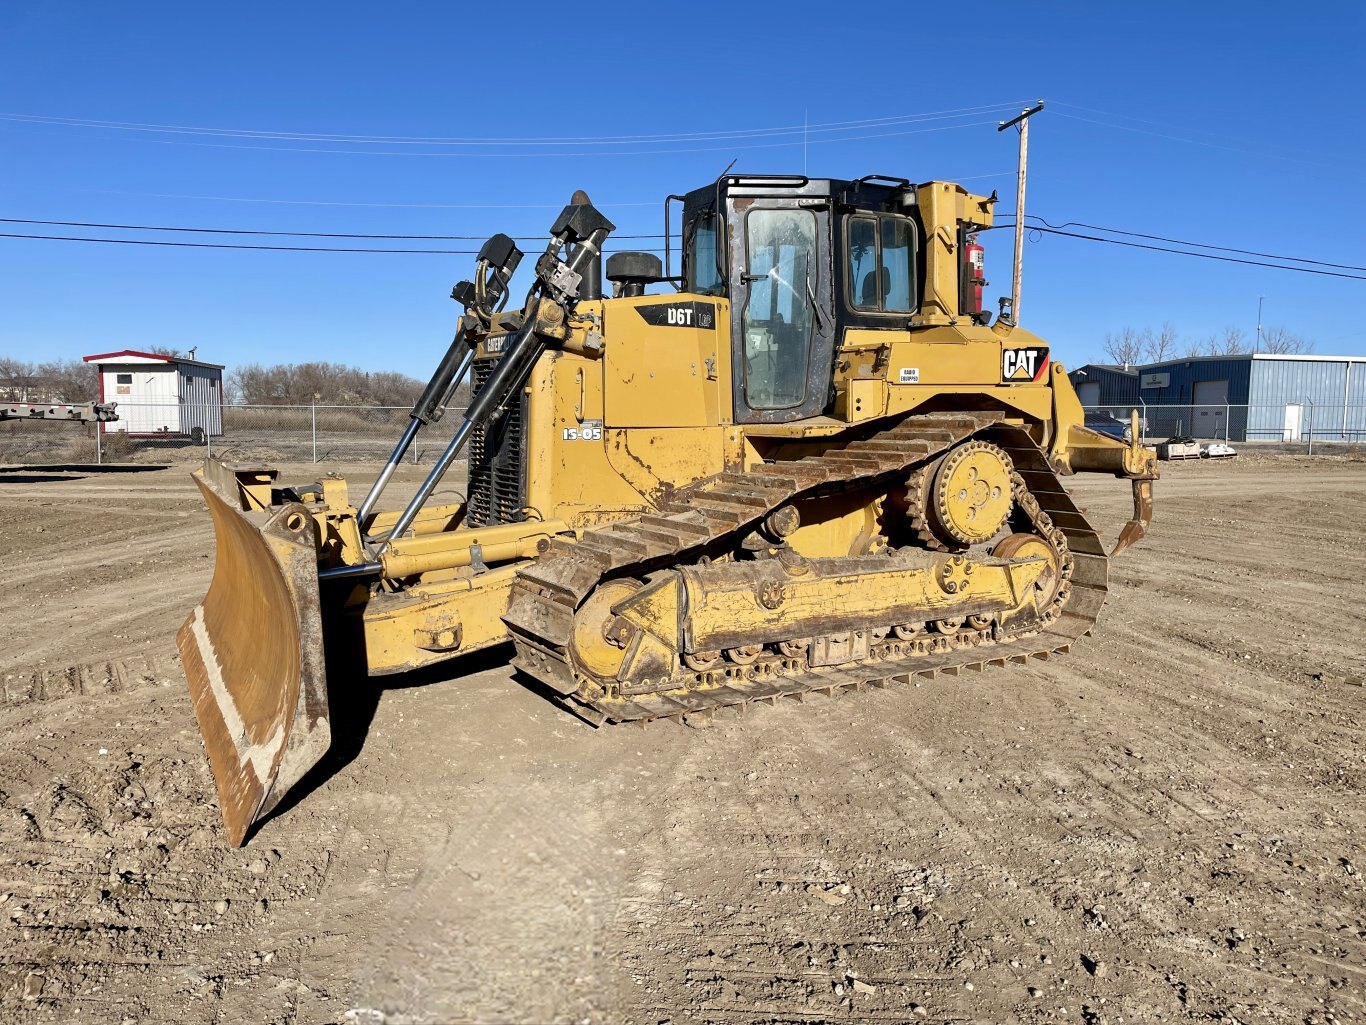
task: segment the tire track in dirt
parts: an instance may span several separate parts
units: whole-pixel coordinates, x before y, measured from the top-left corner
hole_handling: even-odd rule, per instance
[[[177,1020],[190,1023],[242,1020],[293,1021],[298,997],[297,983],[278,973],[307,934],[291,927],[292,909],[316,896],[328,859],[302,835],[287,849],[232,850],[222,844],[210,779],[194,729],[183,721],[188,702],[178,693],[167,700],[140,695],[110,696],[103,703],[124,717],[113,725],[74,722],[38,734],[27,750],[0,754],[0,839],[7,856],[0,891],[0,932],[7,950],[0,969],[0,1015],[6,1020],[69,1021],[76,1012],[89,1021]],[[167,726],[176,746],[154,751],[138,739],[147,720]],[[239,998],[247,987],[257,991],[245,1002]],[[180,1007],[169,1016],[167,999]]]
[[[935,979],[918,994],[939,1004],[930,1014],[1002,1020],[1036,1007],[1020,979],[1043,978],[1034,988],[1070,1003],[1079,993],[1096,1014],[1102,999],[1121,1001],[1130,1013],[1182,1013],[1203,1000],[1211,1007],[1237,1004],[1205,996],[1220,991],[1218,976],[1183,971],[1197,933],[1206,932],[1196,943],[1211,960],[1250,951],[1258,966],[1234,965],[1263,989],[1279,992],[1287,1007],[1302,1001],[1304,980],[1315,978],[1304,962],[1284,969],[1259,963],[1276,938],[1272,931],[1254,935],[1237,925],[1211,928],[1194,909],[1189,915],[1153,914],[1147,895],[1155,884],[1163,888],[1158,907],[1223,903],[1205,855],[1184,850],[1192,841],[1211,847],[1232,843],[1248,790],[1234,781],[1227,798],[1203,786],[1194,805],[1190,793],[1150,780],[1134,780],[1116,759],[1096,759],[1086,743],[1050,761],[1064,761],[1071,784],[1043,795],[1035,785],[1015,789],[1032,813],[1013,802],[1009,815],[1014,831],[1007,849],[989,813],[977,820],[952,809],[978,806],[972,786],[947,796],[943,738],[961,730],[967,684],[934,684],[959,695],[914,724],[939,742],[928,753],[898,748],[905,737],[904,707],[863,719],[868,733],[818,746],[819,755],[858,779],[875,765],[851,757],[850,749],[861,743],[898,754],[892,773],[882,761],[884,779],[910,806],[909,818],[932,829],[963,873],[959,890],[976,898],[955,926],[939,923],[930,950],[1003,947],[1017,956],[962,957],[946,962],[963,975],[957,980]],[[708,964],[669,984],[647,974],[654,988],[685,992],[701,985],[711,1020],[793,1020],[842,1013],[869,1020],[907,1014],[914,992],[907,971],[864,972],[859,977],[872,991],[856,991],[838,959],[813,961],[814,973],[795,974],[780,960],[763,956],[762,927],[750,936],[746,922],[766,920],[767,895],[748,895],[747,918],[707,924]],[[1065,659],[1057,668],[1033,669],[1022,682],[999,673],[982,674],[974,688],[988,695],[998,726],[1022,713],[1035,737],[1093,734],[1057,698],[1058,686],[1075,686]],[[655,937],[662,910],[646,910],[670,888],[669,876],[650,875],[639,889],[624,927],[650,936],[655,947],[696,941],[686,930]],[[1171,728],[1165,737],[1146,736],[1144,764],[1179,764],[1196,731]],[[771,861],[783,856],[772,832],[730,836],[730,846]],[[1141,722],[1145,695],[1116,690],[1121,699],[1104,708],[1106,721]],[[1281,942],[1304,950],[1316,935],[1302,915],[1291,913],[1281,929]],[[887,833],[888,821],[841,821],[841,833],[861,836],[875,849]],[[1079,967],[1082,954],[1122,968],[1124,984],[1105,984]],[[1051,766],[1034,745],[1025,744],[1015,774],[1037,778]],[[1155,936],[1142,963],[1114,939],[1121,932]],[[1057,871],[1021,880],[1010,862],[1058,865]],[[1137,877],[1138,897],[1111,880],[1117,861]],[[834,884],[828,868],[824,877],[799,876],[789,894]],[[804,934],[799,947],[849,949],[843,937],[814,939]],[[1068,819],[1093,821],[1098,814],[1111,833],[1101,839]],[[862,901],[865,920],[877,922],[881,905],[870,905],[857,885],[850,900]],[[652,1003],[649,1009],[682,1014],[686,1006]],[[1222,762],[1216,758],[1194,764],[1198,776]],[[1262,814],[1276,811],[1274,797],[1257,800]],[[1039,936],[1033,957],[1022,957],[1031,934]],[[896,702],[891,693],[851,701]],[[992,1001],[966,994],[983,989],[999,995]],[[1266,884],[1263,876],[1248,874],[1243,886]],[[1001,749],[984,763],[1001,771]],[[762,796],[742,813],[761,815]],[[1003,998],[1013,990],[1024,997],[1014,1004]],[[1166,977],[1190,977],[1173,989]],[[1328,889],[1315,893],[1315,900],[1333,899]],[[1326,966],[1341,972],[1344,965],[1331,959]],[[1072,947],[1067,956],[1057,957],[1057,947]],[[785,908],[778,918],[791,922],[792,912]],[[878,940],[894,930],[873,930]],[[1133,997],[1136,980],[1144,998]],[[880,1004],[890,988],[891,1005]],[[990,896],[998,885],[1005,897]],[[1073,654],[1087,654],[1085,643]]]
[[[390,1021],[576,1019],[721,1023],[916,1020],[914,1002],[933,1020],[1290,1021],[1362,1018],[1366,929],[1359,836],[1365,835],[1360,690],[1298,675],[1305,664],[1350,667],[1365,590],[1350,573],[1362,532],[1337,539],[1322,525],[1283,529],[1337,501],[1336,520],[1366,513],[1363,469],[1329,465],[1325,484],[1280,466],[1175,467],[1159,489],[1159,519],[1145,544],[1116,562],[1114,598],[1096,633],[1059,661],[754,712],[704,732],[671,727],[594,733],[566,719],[490,661],[454,664],[451,684],[383,692],[361,752],[239,851],[222,847],[209,779],[177,666],[164,663],[135,687],[0,706],[0,852],[0,1021],[107,1021],[339,1021],[347,1007],[388,1006]],[[100,585],[87,633],[14,604],[16,646],[51,645],[49,664],[84,666],[172,650],[169,639],[208,576],[194,539],[183,537],[135,585],[152,612],[132,635],[119,590]],[[1111,538],[1128,509],[1111,482],[1076,482]],[[69,522],[0,490],[0,510],[55,523],[47,552],[87,512],[74,502]],[[161,518],[162,494],[129,501],[120,529],[144,542],[139,509]],[[23,569],[45,557],[24,535]]]

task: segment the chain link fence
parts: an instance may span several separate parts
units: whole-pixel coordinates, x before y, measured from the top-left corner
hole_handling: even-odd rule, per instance
[[[1129,426],[1131,410],[1138,409],[1142,439],[1147,442],[1159,442],[1174,438],[1190,437],[1203,441],[1219,441],[1310,452],[1317,445],[1333,450],[1366,442],[1366,405],[1323,405],[1307,401],[1295,403],[1248,405],[1229,404],[1207,405],[1118,405],[1085,407],[1087,426],[1122,437]]]
[[[245,405],[235,404],[200,406],[189,404],[118,403],[118,421],[102,425],[19,421],[0,422],[0,463],[194,462],[216,451],[232,450],[240,459],[259,462],[367,464],[384,462],[409,420],[410,407]],[[415,464],[432,463],[449,442],[464,409],[452,407],[438,423],[425,426],[405,459]]]
[[[409,407],[245,405],[197,406],[190,404],[119,403],[119,421],[102,425],[19,420],[0,422],[0,463],[198,462],[206,454],[231,448],[244,461],[287,463],[381,464],[409,421]],[[1253,445],[1270,450],[1327,453],[1366,443],[1366,406],[1318,405],[1307,402],[1272,405],[1139,405],[1140,429],[1143,441],[1151,444],[1178,437]],[[448,443],[464,409],[452,407],[440,422],[423,428],[407,459],[416,464],[431,464]],[[1086,408],[1086,425],[1116,437],[1126,437],[1131,407],[1112,405]]]

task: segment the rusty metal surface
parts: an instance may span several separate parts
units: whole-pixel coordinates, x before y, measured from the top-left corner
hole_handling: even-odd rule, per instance
[[[1140,479],[1132,481],[1134,508],[1133,517],[1125,524],[1111,553],[1113,557],[1139,541],[1145,536],[1153,515],[1153,481],[1149,479]]]
[[[195,473],[194,477],[213,517],[216,539],[216,563],[209,591],[180,629],[177,640],[191,697],[217,787],[227,838],[237,846],[243,843],[250,828],[326,753],[330,740],[317,575],[315,524],[303,506],[289,503],[270,516],[250,518]]]

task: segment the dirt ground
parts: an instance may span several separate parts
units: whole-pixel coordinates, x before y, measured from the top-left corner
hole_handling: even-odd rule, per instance
[[[701,731],[672,725],[593,731],[523,686],[495,651],[413,679],[391,678],[335,697],[374,717],[314,791],[270,820],[242,851],[224,845],[208,770],[174,653],[173,633],[210,580],[212,529],[182,466],[121,472],[35,467],[0,472],[0,732],[0,1020],[8,1022],[214,1023],[661,1022],[1342,1022],[1366,1020],[1366,734],[1366,655],[1366,461],[1258,456],[1166,467],[1150,539],[1115,562],[1110,602],[1094,635],[1055,661],[750,712]],[[1073,487],[1111,538],[1127,512],[1127,488],[1091,477]]]

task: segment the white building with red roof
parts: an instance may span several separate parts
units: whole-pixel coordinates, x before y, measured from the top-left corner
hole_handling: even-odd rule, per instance
[[[222,435],[223,366],[180,356],[169,356],[126,349],[120,351],[84,356],[85,362],[95,365],[99,372],[99,401],[118,403],[119,420],[99,425],[107,433],[122,432],[136,436],[184,435],[200,443],[207,436]]]

